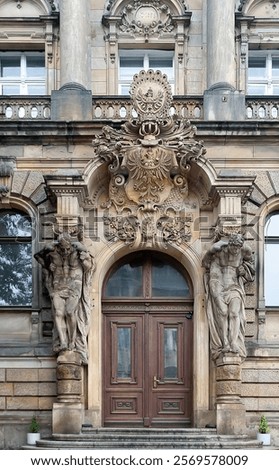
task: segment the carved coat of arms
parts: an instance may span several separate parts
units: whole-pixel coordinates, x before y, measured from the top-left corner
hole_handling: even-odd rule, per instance
[[[105,217],[106,231],[107,237],[111,240],[120,239],[127,243],[133,244],[137,242],[146,246],[153,246],[159,243],[167,244],[171,242],[179,243],[190,240],[191,232],[189,228],[190,215],[181,217],[181,209],[188,195],[188,181],[187,176],[191,166],[191,162],[201,157],[205,152],[202,142],[198,142],[194,138],[196,130],[188,121],[178,121],[171,117],[170,112],[172,101],[171,89],[166,76],[159,71],[147,70],[135,75],[131,87],[131,95],[137,118],[126,123],[118,130],[108,126],[104,127],[100,136],[95,139],[93,143],[96,155],[107,163],[110,174],[109,199],[106,205],[108,210]],[[130,229],[123,233],[123,226]]]

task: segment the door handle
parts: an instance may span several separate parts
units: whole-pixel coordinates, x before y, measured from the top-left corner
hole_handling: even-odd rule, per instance
[[[157,379],[156,375],[154,375],[153,380],[153,388],[157,388],[157,385],[161,383],[162,382],[158,379]]]

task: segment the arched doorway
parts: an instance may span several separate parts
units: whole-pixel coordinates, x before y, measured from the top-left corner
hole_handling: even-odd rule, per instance
[[[183,268],[171,258],[160,253],[146,251],[137,253],[124,258],[109,272],[104,284],[102,305],[103,311],[103,421],[105,426],[155,426],[159,427],[190,426],[192,421],[192,335],[193,331],[192,320],[193,305],[192,286]]]

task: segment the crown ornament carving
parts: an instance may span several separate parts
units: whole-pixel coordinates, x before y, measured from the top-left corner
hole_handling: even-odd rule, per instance
[[[190,240],[192,214],[182,215],[188,196],[188,175],[193,161],[197,161],[206,152],[203,143],[195,140],[196,128],[187,120],[178,121],[170,113],[172,101],[171,89],[166,76],[159,71],[147,70],[135,75],[132,83],[130,92],[137,118],[126,122],[119,130],[105,125],[100,135],[92,142],[97,157],[107,163],[110,177],[109,188],[109,198],[104,205],[105,212],[105,235],[111,241],[120,240],[132,245],[136,243],[140,245],[151,246],[162,244],[166,246],[171,243],[181,244]]]

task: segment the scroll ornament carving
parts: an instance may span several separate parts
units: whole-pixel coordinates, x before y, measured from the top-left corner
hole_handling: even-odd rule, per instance
[[[250,247],[245,241],[241,234],[233,234],[226,240],[220,240],[212,245],[204,257],[203,264],[205,271],[206,307],[210,333],[210,345],[212,358],[215,360],[227,354],[227,353],[240,356],[243,361],[246,356],[245,339],[245,326],[246,322],[245,311],[245,284],[253,281],[255,274],[254,258]]]
[[[166,246],[170,243],[183,243],[191,238],[191,213],[182,214],[188,194],[188,175],[192,162],[198,160],[205,152],[203,144],[194,139],[196,128],[187,121],[178,121],[169,115],[172,100],[170,86],[165,75],[158,71],[148,70],[135,75],[131,88],[131,95],[137,118],[126,123],[118,130],[105,125],[101,134],[92,142],[96,155],[102,160],[108,163],[108,169],[110,174],[109,199],[105,205],[105,236],[112,241],[118,239],[132,245],[154,246],[160,244]]]
[[[150,36],[158,36],[163,32],[170,32],[174,29],[174,25],[169,7],[166,3],[163,3],[159,0],[143,1],[139,0],[135,0],[126,6],[125,6],[122,12],[119,28],[122,32],[128,33],[134,36],[143,36],[147,39]]]

